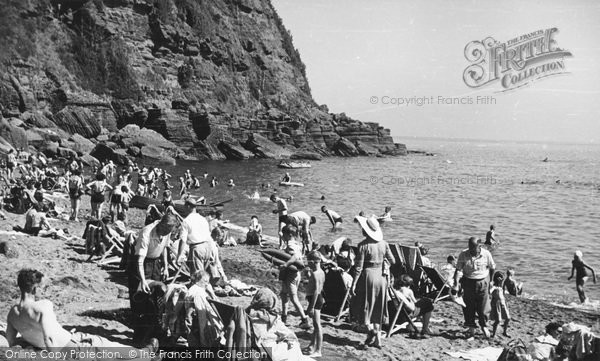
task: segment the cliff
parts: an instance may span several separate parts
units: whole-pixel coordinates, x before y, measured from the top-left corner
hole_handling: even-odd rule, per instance
[[[160,149],[145,150],[151,160],[158,154],[169,162],[171,157],[239,159],[268,154],[275,157],[330,155],[356,155],[405,154],[405,147],[394,144],[389,131],[375,123],[363,123],[341,114],[330,114],[325,106],[319,106],[313,101],[303,64],[289,34],[269,0],[2,0],[0,23],[0,109],[3,118],[0,133],[0,152],[7,142],[15,147],[30,145],[51,155],[73,149],[80,154],[93,151],[80,138],[72,139],[75,133],[91,140],[97,154],[112,151],[107,157],[122,160],[124,155],[143,156],[144,144]],[[285,151],[254,152],[259,142],[261,148],[281,149]]]

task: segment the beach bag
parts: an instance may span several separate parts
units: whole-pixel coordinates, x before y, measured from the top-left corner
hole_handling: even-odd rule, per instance
[[[526,346],[522,340],[518,339],[519,340],[513,340],[509,342],[500,355],[497,361],[530,361],[531,359]]]

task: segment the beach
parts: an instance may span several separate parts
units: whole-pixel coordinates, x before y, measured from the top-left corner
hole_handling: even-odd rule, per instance
[[[9,258],[0,254],[0,319],[3,323],[11,305],[18,302],[19,294],[16,282],[16,273],[22,268],[34,268],[45,274],[47,282],[41,296],[52,301],[59,321],[67,330],[73,329],[103,336],[109,339],[127,344],[131,341],[132,331],[128,326],[129,306],[125,272],[109,267],[104,268],[92,263],[87,263],[82,239],[71,243],[51,238],[42,238],[21,234],[13,234],[11,226],[24,223],[24,216],[8,213],[7,220],[1,223],[2,240],[7,240],[18,252],[19,257]],[[451,302],[437,302],[433,316],[432,327],[436,335],[428,339],[411,339],[407,333],[400,332],[385,340],[382,350],[370,348],[366,351],[356,349],[358,345],[366,336],[351,330],[349,324],[333,325],[325,322],[324,335],[323,360],[457,360],[444,352],[475,349],[490,346],[501,348],[512,339],[521,339],[527,343],[542,333],[547,322],[574,322],[591,327],[594,332],[600,332],[600,315],[554,306],[544,302],[506,296],[513,320],[509,330],[510,338],[500,336],[492,340],[485,340],[480,334],[469,340],[463,338],[462,313],[459,306]],[[222,264],[229,279],[237,279],[248,284],[271,288],[278,294],[279,288],[277,277],[270,275],[269,266],[260,255],[258,246],[239,246],[220,249]],[[70,235],[82,235],[84,222],[61,221],[53,219],[50,223],[56,227],[69,229]],[[290,317],[290,322],[303,347],[309,343],[310,333],[296,327],[300,322],[299,317]],[[249,305],[250,297],[227,297],[220,300],[233,305]],[[130,223],[138,226],[143,223],[144,212],[140,210],[130,210]],[[82,214],[89,215],[89,197],[83,196]],[[67,207],[67,198],[58,198],[58,206]]]

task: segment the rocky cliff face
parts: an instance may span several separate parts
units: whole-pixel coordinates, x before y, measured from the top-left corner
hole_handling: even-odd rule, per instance
[[[389,130],[372,123],[363,123],[341,114],[330,114],[325,106],[317,106],[312,99],[303,64],[290,36],[269,0],[3,0],[0,26],[0,112],[9,121],[2,124],[6,141],[19,140],[15,147],[23,146],[22,133],[26,135],[30,145],[40,148],[47,143],[56,142],[64,148],[70,135],[77,134],[110,148],[123,147],[131,155],[138,155],[146,133],[150,142],[172,156],[220,159],[238,159],[253,156],[257,138],[263,148],[284,149],[265,152],[280,157],[309,153],[351,155],[403,154],[406,149],[393,143]],[[132,124],[155,132],[135,134],[118,130]],[[161,134],[167,140],[155,141]]]

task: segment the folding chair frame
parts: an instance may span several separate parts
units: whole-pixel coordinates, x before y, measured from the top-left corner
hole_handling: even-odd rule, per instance
[[[436,288],[435,294],[434,303],[438,301],[443,299],[450,298],[450,294],[443,295],[444,290],[446,289],[450,290],[450,286],[447,280],[446,281],[440,273],[434,268],[421,266],[420,268],[427,278],[430,279],[433,284]],[[433,273],[434,272],[436,273],[436,277],[438,277],[440,282],[435,282],[433,276],[432,278],[429,272]],[[440,286],[441,282],[444,284]]]
[[[340,323],[341,318],[346,315],[350,313],[350,303],[349,305],[350,288],[348,288],[345,293],[341,306],[337,314],[336,315],[332,315],[321,313],[321,318],[327,321],[331,321],[332,319],[332,323],[336,324]]]
[[[406,311],[404,307],[404,302],[402,301],[396,296],[395,291],[392,287],[388,287],[387,291],[391,301],[393,302],[397,308],[394,314],[389,323],[389,327],[386,335],[386,339],[390,337],[395,333],[404,328],[406,324],[410,324],[415,330],[417,329],[413,322],[414,320]],[[401,324],[397,324],[398,318],[402,312],[406,315],[408,321],[404,322]]]

